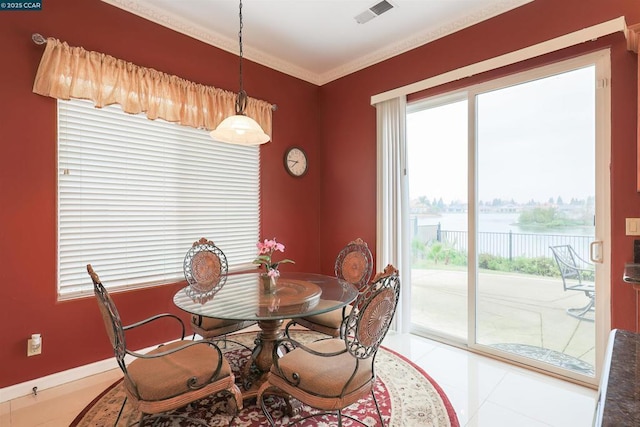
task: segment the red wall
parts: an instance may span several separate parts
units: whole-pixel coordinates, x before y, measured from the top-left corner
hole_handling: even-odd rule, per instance
[[[238,90],[238,57],[150,22],[98,0],[45,0],[42,11],[0,11],[0,70],[0,314],[0,388],[114,356],[93,298],[56,302],[56,100],[31,93],[33,81],[44,47],[33,44],[30,36],[35,32],[135,63],[197,82],[234,91]],[[262,235],[276,238],[287,245],[287,256],[297,261],[286,268],[290,270],[319,271],[318,223],[320,170],[319,166],[318,87],[245,60],[244,81],[248,95],[279,105],[273,116],[273,141],[261,147]],[[115,294],[114,299],[126,324],[158,312],[179,312],[171,301],[180,284],[146,290]],[[283,169],[284,150],[291,145],[303,146],[310,158],[310,170],[303,179],[293,179]],[[171,333],[158,330],[146,336],[132,336],[131,348],[141,348],[163,339],[175,338]],[[43,335],[43,354],[26,358],[26,343],[32,332]],[[248,27],[245,32],[245,42],[250,38]],[[108,284],[109,277],[101,277]]]
[[[322,143],[321,159],[323,172],[320,210],[322,271],[329,272],[332,268],[334,254],[350,239],[357,236],[364,238],[373,250],[376,243],[376,111],[370,104],[371,96],[559,36],[624,15],[628,25],[640,22],[640,5],[637,0],[536,0],[512,11],[325,85],[320,88]],[[640,196],[636,191],[637,71],[637,55],[627,51],[624,36],[620,33],[602,39],[516,65],[433,89],[428,94],[441,92],[530,67],[556,61],[604,47],[611,47],[612,75],[612,159],[611,163],[612,243],[611,293],[612,303],[612,327],[635,330],[635,301],[632,288],[621,280],[625,262],[633,261],[633,238],[625,236],[624,217],[640,217]]]
[[[36,32],[194,81],[237,91],[237,57],[122,11],[98,0],[58,0],[44,3],[43,12],[0,12],[0,43],[2,54],[0,72],[0,246],[0,334],[3,344],[0,353],[0,388],[113,356],[93,298],[56,303],[56,121],[55,101],[30,92],[43,47],[32,44],[30,36]],[[537,0],[518,9],[330,83],[319,88],[248,61],[244,63],[245,88],[250,96],[278,104],[273,123],[273,141],[261,148],[262,229],[264,237],[276,237],[287,245],[287,256],[297,260],[289,269],[332,273],[335,255],[351,238],[363,237],[375,251],[376,237],[376,111],[370,104],[370,96],[623,15],[629,24],[640,22],[640,9],[636,0]],[[548,62],[606,45],[612,47],[612,327],[635,329],[635,309],[633,291],[621,281],[623,265],[632,259],[633,238],[624,235],[624,217],[640,216],[640,196],[635,190],[637,102],[637,56],[626,51],[623,36],[616,35],[542,59]],[[114,295],[125,324],[161,311],[177,312],[170,299],[180,284]],[[299,144],[309,153],[310,171],[302,180],[289,177],[281,166],[285,148]],[[26,358],[26,340],[35,331],[43,334],[43,355]],[[135,349],[172,336],[159,330],[148,336],[134,336],[131,343]]]

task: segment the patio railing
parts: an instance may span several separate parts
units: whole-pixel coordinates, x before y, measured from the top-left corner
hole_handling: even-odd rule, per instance
[[[533,258],[542,257],[552,258],[552,254],[549,248],[551,246],[570,244],[583,259],[589,259],[589,245],[594,239],[593,235],[534,234],[522,233],[515,233],[509,232],[478,232],[477,250],[478,254],[488,254],[512,260],[517,257]],[[433,241],[441,242],[459,251],[466,252],[468,248],[468,231],[462,231],[442,230],[438,224],[431,226],[419,226],[416,235],[426,243]]]

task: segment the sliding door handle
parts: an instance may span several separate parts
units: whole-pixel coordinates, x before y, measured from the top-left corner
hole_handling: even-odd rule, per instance
[[[599,263],[599,264],[603,263],[603,257],[602,252],[603,254],[602,248],[603,242],[599,240],[590,243],[590,247],[589,254],[590,260],[594,263]]]

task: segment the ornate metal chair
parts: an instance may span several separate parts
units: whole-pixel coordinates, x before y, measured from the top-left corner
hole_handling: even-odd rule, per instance
[[[183,266],[185,276],[190,288],[190,295],[196,300],[203,302],[213,295],[224,283],[224,277],[228,271],[228,265],[226,255],[214,243],[205,238],[201,238],[193,244],[185,256]],[[205,317],[197,315],[192,315],[190,324],[194,333],[194,340],[196,334],[206,339],[220,338],[226,342],[226,335],[254,325],[256,321],[248,321],[226,320]]]
[[[291,424],[321,415],[333,414],[337,411],[338,425],[342,426],[342,416],[363,423],[351,416],[342,413],[342,409],[372,394],[381,422],[384,425],[374,391],[374,384],[376,380],[375,367],[375,358],[379,347],[388,330],[396,309],[400,291],[400,283],[397,269],[389,264],[384,272],[377,275],[372,285],[359,295],[345,324],[344,337],[320,340],[304,346],[289,338],[282,339],[280,344],[295,348],[280,357],[277,345],[273,352],[274,363],[265,382],[258,391],[257,400],[271,425],[276,425],[264,402],[264,395],[269,394],[284,394],[323,411],[297,420]]]
[[[123,373],[126,396],[114,425],[119,422],[125,403],[129,400],[141,416],[137,424],[142,425],[148,414],[155,417],[186,418],[182,416],[165,414],[165,413],[212,394],[226,390],[230,395],[228,410],[230,415],[234,415],[242,406],[242,397],[229,364],[215,344],[209,341],[200,341],[184,340],[185,326],[180,318],[168,313],[160,314],[127,326],[123,326],[116,306],[97,275],[89,263],[87,270],[93,282],[94,291],[107,333],[113,347],[117,362]],[[128,349],[125,337],[125,332],[164,318],[176,320],[181,328],[182,339],[159,347],[145,354],[137,353]],[[197,424],[208,425],[204,420],[190,419],[189,425]],[[136,359],[127,364],[124,359],[132,356]]]
[[[366,242],[358,238],[344,247],[337,256],[334,268],[336,276],[354,285],[361,293],[369,285],[373,269],[373,258]],[[286,325],[285,333],[289,338],[289,329],[296,324],[306,327],[307,329],[323,333],[332,337],[339,337],[342,323],[349,316],[352,306],[348,305],[342,309],[334,310],[317,315],[299,318],[292,320]],[[319,304],[319,307],[323,304],[322,300]]]
[[[588,303],[584,307],[567,309],[567,314],[582,320],[593,321],[593,318],[588,317],[588,314],[594,310],[595,298],[595,284],[593,280],[594,269],[592,264],[581,258],[572,247],[571,245],[550,246],[550,247],[560,271],[562,279],[564,291],[570,290],[583,292],[588,299]]]

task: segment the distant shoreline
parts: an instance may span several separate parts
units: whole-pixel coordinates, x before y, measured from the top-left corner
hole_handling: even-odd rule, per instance
[[[480,217],[479,226],[479,232],[510,232],[528,234],[547,234],[570,235],[586,235],[593,236],[595,228],[592,226],[583,226],[575,225],[560,227],[552,227],[520,225],[517,221],[520,213],[510,212],[483,212]],[[410,215],[417,220],[417,226],[436,226],[440,224],[442,230],[451,231],[466,231],[468,227],[468,213],[464,212],[453,213],[449,212],[441,214],[414,214]]]

